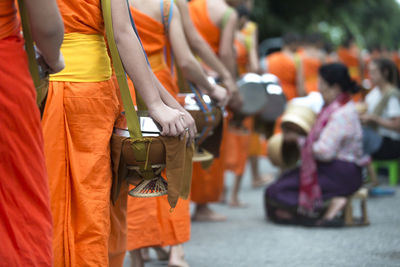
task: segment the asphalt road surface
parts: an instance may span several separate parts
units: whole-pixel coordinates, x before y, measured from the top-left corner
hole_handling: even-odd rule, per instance
[[[400,191],[398,185],[395,196],[374,198],[368,198],[368,209],[371,225],[366,227],[359,227],[335,229],[323,229],[276,225],[265,220],[262,198],[264,189],[251,189],[250,171],[247,168],[245,175],[240,196],[241,200],[249,206],[245,208],[231,208],[225,205],[217,204],[211,205],[214,210],[229,217],[226,222],[212,223],[192,223],[192,239],[184,245],[187,262],[193,267],[255,267],[262,266],[285,267],[300,266],[311,267],[315,266],[360,267],[400,266]],[[163,262],[155,260],[155,253],[151,251],[152,260],[144,265],[148,267],[167,266],[167,262]],[[275,172],[267,160],[262,160],[261,168],[262,172]],[[233,176],[228,173],[225,180],[229,190],[232,186]],[[353,205],[355,215],[359,214],[359,206],[357,202]],[[124,267],[130,267],[130,262],[127,256]],[[383,179],[383,184],[387,181]]]

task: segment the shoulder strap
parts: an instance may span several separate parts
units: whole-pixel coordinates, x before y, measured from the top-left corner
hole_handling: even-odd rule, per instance
[[[114,68],[119,87],[127,121],[128,128],[130,136],[133,139],[142,138],[142,134],[140,129],[139,120],[135,108],[133,104],[128,85],[125,72],[119,54],[115,41],[114,36],[112,25],[111,9],[111,5],[110,0],[101,0],[103,17],[104,21],[107,39]]]
[[[173,6],[174,0],[160,0],[160,8],[162,21],[166,38],[167,41],[169,37],[170,24],[172,19],[173,13]],[[170,49],[171,61],[171,68],[170,70],[172,75],[174,72],[174,55],[172,49]],[[167,55],[168,51],[166,45],[164,48],[164,55],[166,62],[167,60]]]
[[[244,42],[245,46],[247,50],[247,52],[250,52],[253,44],[253,40],[251,35],[247,35],[246,37],[245,35]]]
[[[221,22],[221,29],[223,30],[228,22],[229,19],[231,15],[234,11],[234,9],[230,7],[229,6],[225,12],[224,12]]]
[[[296,71],[298,71],[300,67],[301,61],[301,56],[297,53],[296,53],[293,58],[294,59],[294,63],[296,68]]]
[[[388,91],[384,94],[383,95],[381,99],[375,108],[373,112],[373,114],[378,115],[376,116],[381,116],[384,110],[388,104],[390,98],[393,97],[397,97],[399,100],[400,102],[400,94],[398,91],[398,89],[392,88],[392,89]]]
[[[35,49],[34,50],[33,40],[28,20],[28,15],[24,1],[25,0],[18,0],[18,3],[22,26],[24,39],[25,39],[25,48],[28,58],[29,68],[30,72],[34,85],[36,89],[40,88],[41,84],[41,81],[39,72],[39,68],[37,63]],[[44,97],[42,90],[37,90],[37,103],[40,106]]]
[[[165,33],[168,35],[170,26],[170,23],[172,19],[173,13],[173,6],[174,0],[160,0],[160,5],[161,15]]]

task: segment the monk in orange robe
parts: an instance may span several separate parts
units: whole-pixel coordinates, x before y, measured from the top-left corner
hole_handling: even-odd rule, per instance
[[[295,57],[295,53],[298,45],[298,35],[289,33],[283,37],[283,46],[281,51],[273,53],[265,58],[264,66],[265,66],[264,72],[273,74],[277,76],[280,80],[284,93],[288,101],[296,97],[303,96],[305,95],[305,93],[298,84],[297,75],[298,62],[295,62],[300,59]]]
[[[322,42],[320,36],[317,34],[310,34],[304,38],[303,44],[304,50],[301,56],[304,82],[305,89],[307,94],[314,92],[318,92],[318,71],[322,63]]]
[[[242,123],[243,129],[239,130],[237,126],[229,125],[228,129],[224,138],[226,138],[226,149],[225,166],[225,170],[231,171],[235,174],[235,179],[232,191],[232,194],[229,201],[229,205],[233,207],[238,207],[242,206],[238,198],[242,177],[247,163],[248,155],[248,148],[250,141],[250,132],[253,126],[252,118],[246,118]],[[247,36],[241,32],[242,28],[246,25],[248,19],[249,11],[243,4],[237,9],[239,18],[238,29],[236,32],[235,42],[235,46],[237,61],[237,66],[239,75],[242,75],[250,71],[250,62],[249,57],[252,44],[251,44],[253,36]],[[257,63],[252,65],[258,65]]]
[[[244,18],[240,18],[239,24],[243,24],[239,33],[244,37],[244,44],[241,48],[237,46],[237,42],[235,42],[238,59],[238,63],[239,73],[243,73],[244,68],[246,72],[261,73],[259,58],[258,57],[258,30],[256,22],[249,21],[248,13]],[[266,140],[254,131],[254,124],[251,130],[248,148],[248,156],[250,163],[250,167],[252,175],[252,183],[253,187],[257,187],[262,186],[271,181],[272,177],[270,174],[261,175],[258,166],[259,157],[266,156],[266,149],[267,145]],[[249,11],[252,11],[254,2],[251,0],[246,0],[240,8],[245,8]],[[246,47],[248,51],[247,57],[241,57],[242,51]]]
[[[236,77],[237,68],[234,53],[234,35],[237,28],[237,24],[238,20],[236,12],[232,11],[225,1],[221,0],[214,1],[206,0],[194,0],[189,3],[189,9],[191,18],[198,31],[207,42],[220,59],[229,70],[232,76]],[[226,138],[223,138],[220,150],[220,154],[219,158],[215,159],[211,167],[206,170],[202,168],[201,164],[194,164],[193,173],[191,197],[193,202],[197,203],[195,213],[192,217],[193,220],[202,221],[224,221],[226,217],[215,213],[208,207],[208,203],[212,202],[216,202],[220,200],[220,196],[223,191],[223,185],[225,148]],[[235,100],[236,91],[233,96]],[[226,123],[224,129],[226,132]]]
[[[181,28],[180,21],[176,14],[177,9],[171,0],[163,0],[164,16],[171,17],[170,25],[163,24],[161,20],[160,0],[137,0],[132,3],[131,13],[135,20],[137,29],[154,74],[158,79],[173,96],[177,97],[179,90],[171,71],[177,72],[172,68],[174,64],[167,65],[166,59],[175,58],[183,74],[209,92],[210,96],[220,102],[219,96],[226,97],[226,91],[221,87],[211,85],[202,71],[201,66],[190,52],[190,47],[186,44],[184,34]],[[169,264],[174,266],[186,264],[183,258],[183,248],[179,245],[190,240],[190,219],[189,200],[179,200],[178,205],[171,214],[169,211],[167,197],[145,199],[129,198],[128,207],[128,243],[127,247],[131,252],[133,266],[140,266],[140,253],[138,249],[151,246],[155,247],[172,246],[170,255]],[[173,50],[174,57],[167,57],[164,51],[169,53]],[[147,233],[143,236],[143,229]],[[168,33],[165,31],[168,26]],[[172,9],[168,8],[172,5]]]
[[[166,194],[165,196],[152,198],[142,198],[128,197],[128,235],[127,250],[130,251],[132,266],[141,266],[142,262],[140,249],[148,247],[159,247],[179,245],[189,241],[190,237],[190,200],[186,200],[180,199],[171,214]],[[172,96],[177,97],[179,90],[174,81],[171,71],[164,58],[164,49],[167,45],[167,41],[164,30],[163,24],[135,8],[131,7],[131,12],[134,20],[145,51],[147,55],[154,74]]]
[[[36,93],[28,67],[27,55],[24,49],[24,41],[20,34],[20,24],[17,17],[17,10],[14,0],[0,1],[0,123],[2,127],[0,133],[1,152],[0,167],[0,262],[0,266],[53,266],[53,256],[51,244],[52,234],[52,223],[50,209],[49,192],[43,147],[43,139],[40,122],[40,116],[36,101]],[[30,24],[36,45],[41,50],[41,55],[52,73],[59,71],[65,66],[59,50],[63,36],[63,28],[61,18],[55,1],[32,0],[26,2],[26,10],[30,17]],[[48,32],[54,33],[49,36]]]
[[[265,154],[265,150],[262,150],[262,145],[259,134],[254,132],[254,123],[252,118],[248,118],[243,121],[244,128],[247,129],[248,133],[239,132],[231,127],[227,131],[227,154],[225,163],[226,170],[234,171],[235,179],[229,204],[234,207],[238,207],[242,206],[238,198],[242,178],[246,165],[248,157],[251,163],[252,179],[252,183],[254,187],[263,185],[272,179],[271,175],[260,176],[258,168],[258,157]],[[257,52],[257,45],[258,41],[257,32],[257,25],[253,22],[249,21],[249,12],[252,7],[251,1],[247,1],[247,5],[242,4],[237,9],[239,17],[239,29],[236,34],[235,46],[237,56],[238,74],[242,75],[249,72],[259,73],[259,62]]]
[[[121,194],[117,206],[111,207],[110,203],[111,171],[110,149],[109,144],[115,122],[120,110],[118,98],[111,76],[111,67],[104,39],[104,25],[99,0],[83,1],[75,0],[67,1],[59,0],[58,2],[64,22],[66,34],[62,48],[67,67],[59,74],[51,76],[48,97],[43,119],[46,158],[49,175],[51,204],[54,226],[53,248],[56,266],[122,266],[126,243],[121,250],[120,245],[124,243],[124,208],[126,208],[127,194]],[[194,124],[183,110],[179,111],[179,105],[162,87],[155,84],[153,75],[147,65],[136,35],[131,27],[127,5],[124,0],[111,0],[113,26],[119,52],[127,74],[134,79],[135,85],[149,109],[151,115],[162,127],[162,134],[175,136],[186,134],[185,128],[195,132]]]
[[[337,53],[340,62],[347,66],[349,70],[350,77],[354,80],[359,84],[361,84],[363,77],[363,62],[362,62],[359,49],[353,40],[349,38],[343,45],[338,48]],[[360,92],[353,96],[353,101],[360,101],[362,98],[362,93]]]

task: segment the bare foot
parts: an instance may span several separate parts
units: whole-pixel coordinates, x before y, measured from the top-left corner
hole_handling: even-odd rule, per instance
[[[168,251],[165,249],[161,247],[153,247],[153,248],[155,251],[157,255],[158,260],[163,261],[165,261],[169,259],[169,255],[170,255]]]
[[[196,210],[193,216],[192,217],[192,221],[205,222],[221,222],[226,220],[226,216],[225,216],[218,214],[210,209],[207,205],[208,204],[198,204],[196,208]]]
[[[274,180],[274,175],[272,174],[266,174],[261,177],[258,177],[254,179],[253,178],[252,187],[255,188],[261,187],[270,183]]]
[[[331,220],[336,217],[336,216],[345,206],[347,202],[347,199],[344,197],[336,197],[331,200],[328,208],[323,218],[325,220]]]
[[[244,208],[248,207],[248,205],[244,203],[242,203],[237,199],[232,199],[229,204],[230,207],[239,208]]]
[[[292,219],[292,215],[288,212],[284,210],[277,209],[275,212],[275,214],[278,218],[283,219],[289,220]]]
[[[168,266],[171,267],[189,267],[189,264],[185,261],[184,256],[184,250],[182,245],[180,243],[179,245],[171,246],[171,247]]]

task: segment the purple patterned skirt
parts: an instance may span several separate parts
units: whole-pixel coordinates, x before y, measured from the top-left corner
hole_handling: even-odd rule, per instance
[[[349,196],[358,190],[362,184],[362,174],[361,167],[353,163],[337,160],[329,162],[317,162],[318,181],[321,188],[323,201],[326,201],[334,197],[341,196]],[[278,208],[292,213],[296,218],[297,214],[297,210],[299,193],[299,168],[298,168],[283,174],[275,183],[274,183],[267,188],[264,196],[266,212],[267,216],[274,221],[278,221],[273,212]]]

